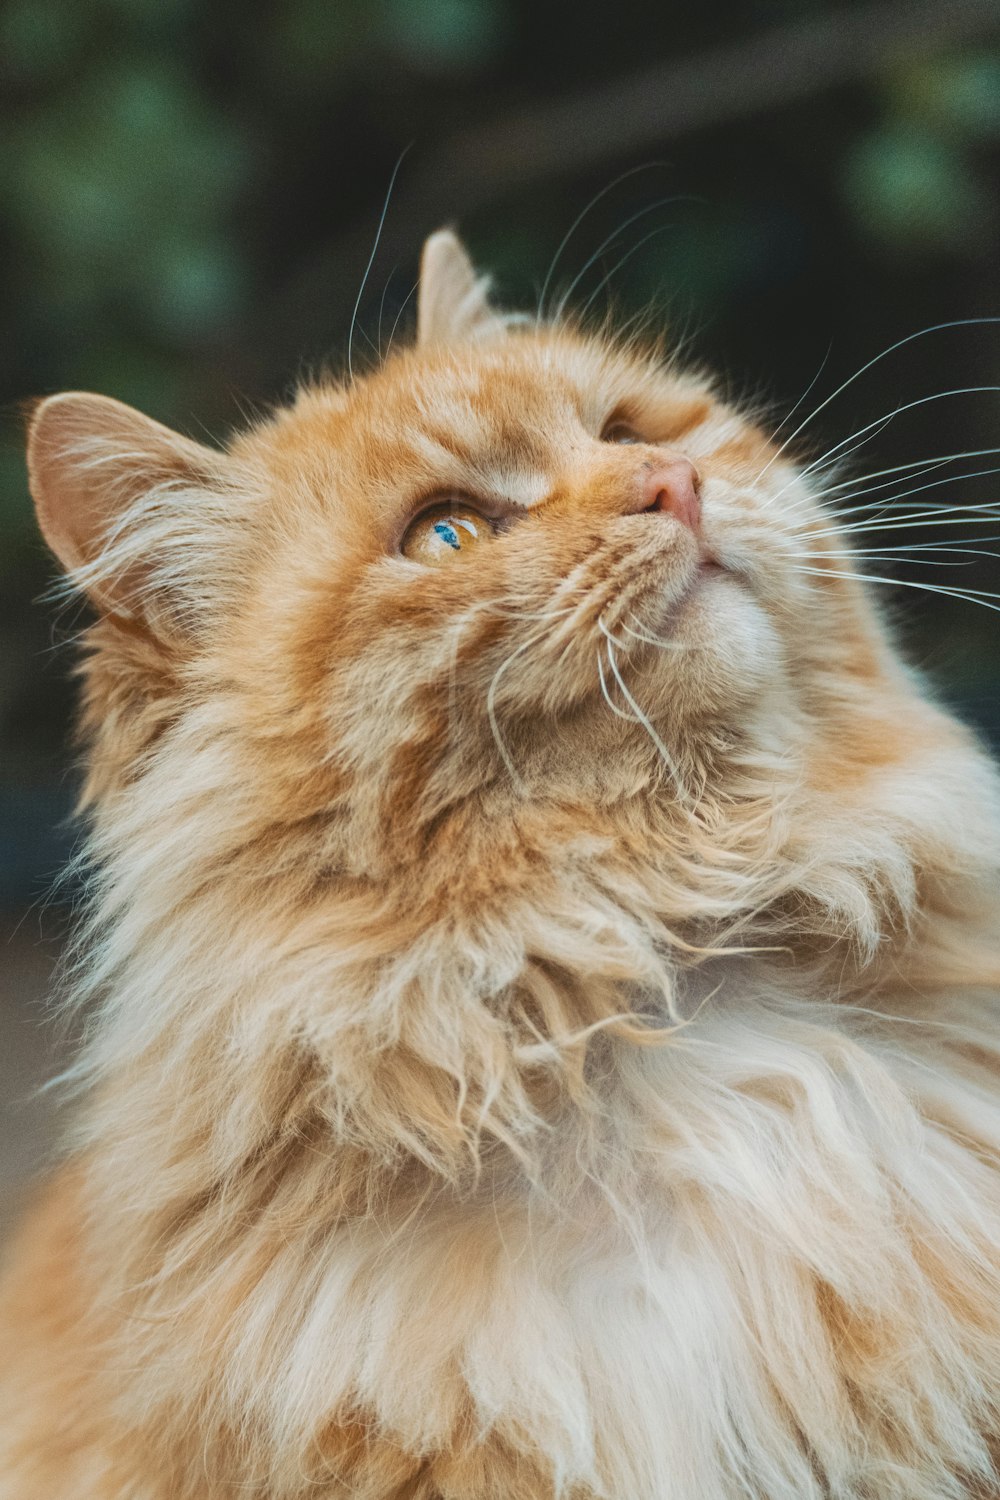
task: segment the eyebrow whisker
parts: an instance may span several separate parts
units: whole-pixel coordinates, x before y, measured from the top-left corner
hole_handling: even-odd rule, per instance
[[[347,356],[348,369],[350,380],[354,378],[352,357],[353,347],[353,340],[358,314],[371,269],[377,253],[395,183],[402,164],[411,147],[407,145],[400,154],[392,171],[371,252],[362,277],[352,314],[349,330]]]

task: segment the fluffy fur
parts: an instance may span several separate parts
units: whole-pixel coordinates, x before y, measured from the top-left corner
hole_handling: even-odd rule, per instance
[[[43,531],[98,610],[82,666],[95,900],[75,969],[89,1018],[73,1149],[16,1243],[1,1301],[0,1494],[6,1500],[347,1500],[956,1500],[1000,1494],[992,1460],[1000,1422],[1000,939],[997,932],[998,781],[986,756],[905,668],[807,477],[708,385],[649,353],[560,326],[508,323],[492,310],[456,240],[437,236],[426,254],[418,343],[346,385],[322,382],[215,453],[96,396],[55,397],[35,413],[29,449]],[[458,492],[504,519],[496,539],[436,570],[399,554],[404,528],[430,498]],[[666,513],[637,513],[636,496],[666,451],[694,461],[701,481],[702,536]],[[626,420],[639,443],[601,441]]]

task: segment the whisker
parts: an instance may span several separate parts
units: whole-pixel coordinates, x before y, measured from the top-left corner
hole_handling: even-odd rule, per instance
[[[846,548],[838,550],[797,552],[789,555],[799,558],[838,558],[848,563],[852,558],[864,558],[886,562],[906,561],[923,566],[952,567],[968,564],[957,564],[946,559],[941,561],[931,558],[909,555],[912,551],[921,550],[919,544],[910,550],[904,546],[890,549],[864,549]],[[999,558],[1000,553],[983,549],[942,546],[934,549],[950,557],[965,555],[971,558]],[[1000,538],[991,538],[985,540],[1000,540]]]
[[[690,646],[686,643],[667,639],[638,631],[630,627],[626,621],[621,620],[621,627],[625,632],[635,638],[662,649],[681,651],[689,650]],[[639,618],[632,613],[632,619]]]
[[[896,476],[901,468],[911,469],[906,478],[919,478],[967,455],[955,454],[912,465],[898,466],[891,470],[876,471],[866,475],[858,475],[838,483],[824,485],[818,489],[810,489],[805,495],[785,508],[784,515],[789,516],[814,503],[839,505],[843,500],[847,514],[860,507],[850,503],[882,490],[891,490],[900,480]],[[877,484],[869,482],[885,472],[892,476]],[[952,477],[962,477],[946,475],[936,482],[945,483]],[[869,502],[873,505],[887,503],[882,500]],[[900,496],[917,491],[900,491]]]
[[[500,600],[484,601],[477,607],[486,612],[499,614],[506,618],[554,621],[573,612],[576,606],[567,606],[557,609],[552,608],[536,611],[520,609],[515,601]]]
[[[658,226],[641,237],[639,241],[624,253],[604,275],[578,311],[578,316],[582,320],[596,298],[623,266],[653,238],[676,226],[670,224]]]
[[[967,450],[911,461],[850,478],[833,485],[827,486],[820,493],[825,495],[866,484],[870,480],[911,471],[910,477],[919,477],[919,472],[928,472],[949,462],[956,462],[964,459],[995,455],[1000,453],[1000,447],[989,447],[976,450]],[[883,488],[888,486],[876,486]]]
[[[967,538],[958,538],[943,542],[935,541],[904,544],[889,544],[888,549],[895,553],[904,553],[925,551],[962,552],[977,555],[989,556],[994,554],[983,552],[978,543],[1000,542],[1000,534],[975,539],[977,546],[958,545],[968,540]]]
[[[616,238],[641,218],[663,207],[679,202],[691,202],[696,201],[692,195],[673,195],[656,200],[650,204],[645,205],[631,215],[609,235],[605,238],[572,280],[560,299],[552,315],[553,321],[557,321],[563,317],[566,308],[576,288],[589,270]]]
[[[598,619],[599,627],[606,636],[611,639],[616,646],[620,646],[624,649],[628,649],[628,642],[622,641],[608,628],[604,619],[604,614],[603,610]]]
[[[910,489],[890,499],[868,503],[854,507],[845,513],[843,525],[874,526],[883,522],[888,525],[906,519],[900,512],[906,512],[912,515],[931,518],[950,514],[976,516],[987,519],[1000,508],[1000,500],[972,501],[952,504],[946,499],[926,501],[924,510],[912,511],[913,502],[907,498],[918,491]],[[982,476],[969,474],[957,478],[976,478]],[[850,520],[851,516],[857,516],[856,520]],[[996,470],[984,473],[1000,472]]]
[[[603,664],[600,646],[597,648],[597,661],[599,678],[603,696],[614,714],[633,723],[640,722],[634,715],[623,710],[614,703],[609,693],[604,673]]]
[[[406,308],[418,289],[419,285],[419,277],[413,284],[397,311],[390,334],[386,351],[387,355],[392,349],[399,323]]]
[[[804,467],[797,469],[790,480],[779,490],[763,502],[762,508],[767,508],[776,502],[797,481],[844,462],[853,453],[875,437],[888,426],[897,412],[884,414],[866,427],[851,435]],[[859,440],[850,447],[844,446],[856,438]],[[844,452],[838,453],[838,448],[844,448]]]
[[[795,571],[827,578],[834,577],[869,583],[879,583],[894,587],[907,587],[975,603],[992,610],[1000,611],[1000,603],[989,602],[1000,599],[1000,594],[989,591],[939,585],[919,581],[864,574],[851,571],[839,572],[822,568],[812,568],[795,565]]]
[[[991,466],[987,468],[956,475],[951,474],[942,476],[925,484],[912,487],[875,501],[863,501],[846,507],[842,513],[847,517],[865,511],[885,512],[905,507],[903,502],[913,495],[927,492],[945,485],[953,483],[957,484],[965,480],[986,477],[1000,473],[1000,466]],[[983,503],[989,505],[995,502],[973,502],[973,504],[955,507],[959,509],[979,509]],[[942,502],[931,501],[932,509],[927,514],[933,514],[944,507]]]
[[[1000,316],[986,316],[951,320],[919,330],[897,341],[872,358],[847,379],[803,420],[764,468],[757,477],[757,483],[786,448],[807,426],[841,394],[879,362],[898,350],[919,339],[934,333],[961,327],[994,325],[1000,322]]]
[[[783,509],[785,519],[819,502],[827,507],[843,499],[850,502],[881,490],[890,489],[899,481],[894,477],[885,478],[881,484],[870,483],[884,475],[895,476],[909,470],[908,478],[916,478],[964,458],[997,455],[1000,447],[954,453],[894,466],[849,478],[838,483],[826,485],[817,490],[811,489],[804,495]],[[976,476],[947,475],[930,485],[900,492],[894,499],[902,499],[905,495],[919,492],[919,488],[932,488],[936,484]],[[849,503],[845,506],[847,515],[864,506]],[[870,502],[871,507],[890,502],[883,500]],[[992,471],[984,470],[974,474],[984,474]]]
[[[379,245],[394,185],[403,162],[412,145],[406,145],[396,162],[391,175],[371,252],[363,274],[354,306],[349,331],[347,357],[349,376],[353,381],[353,364],[352,360],[353,340],[359,309],[368,279]]]
[[[903,519],[899,512],[909,512],[915,515],[931,517],[953,513],[987,518],[1000,507],[1000,499],[951,503],[945,498],[923,502],[926,508],[915,512],[911,511],[912,502],[906,497],[917,492],[911,490],[894,497],[853,507],[844,513],[844,525],[877,525],[884,517],[886,524]],[[979,475],[963,475],[956,478],[975,478]],[[858,519],[852,522],[849,518],[857,514]]]
[[[881,415],[829,449],[823,460],[829,458],[848,443],[855,437],[862,436],[880,424],[886,424],[900,415],[930,403],[956,396],[1000,393],[1000,385],[989,384],[966,387],[959,387],[931,393],[904,403]]]
[[[630,627],[624,619],[620,619],[617,623],[624,632],[636,639],[655,646],[665,650],[670,649],[681,651],[690,649],[688,644],[662,638],[639,632]],[[629,642],[621,640],[608,628],[602,612],[598,622],[603,633],[617,646],[623,649],[629,649]],[[637,618],[631,610],[632,618]]]
[[[935,401],[961,395],[994,394],[1000,391],[1000,386],[994,385],[955,388],[935,393],[907,402],[880,416],[843,439],[814,461],[797,472],[789,482],[763,504],[763,509],[774,503],[797,480],[843,460],[847,455],[871,440],[899,415]],[[855,447],[846,448],[853,442]]]
[[[625,699],[657,749],[673,781],[682,801],[690,802],[690,798],[680,777],[678,769],[666,746],[649,719],[643,712],[625,683],[615,659],[613,641],[606,627],[599,619],[598,623],[606,638],[608,662]]]
[[[801,539],[819,539],[833,535],[860,535],[870,532],[888,532],[898,530],[910,530],[917,524],[926,529],[949,525],[981,525],[1000,520],[1000,508],[991,504],[975,511],[970,507],[952,507],[918,511],[902,516],[894,516],[889,521],[879,518],[845,523],[815,531],[802,531],[795,534]]]
[[[499,682],[503,674],[513,662],[542,637],[542,633],[537,633],[523,642],[510,653],[495,671],[491,680],[486,699],[487,715],[493,737],[505,766],[519,792],[523,795],[527,793],[527,786],[517,769],[509,752],[500,730],[496,712],[496,694]]]
[[[971,554],[975,556],[986,556],[995,555],[983,550],[978,543],[1000,542],[1000,534],[975,539],[978,544],[974,546],[963,545],[970,539],[966,538],[957,538],[910,543],[890,543],[881,550],[895,554],[905,554],[925,552],[951,553],[955,552]],[[872,549],[850,547],[850,551],[853,556],[863,555]]]
[[[575,218],[560,242],[551,261],[542,284],[538,299],[536,318],[536,325],[542,321],[544,314],[545,302],[552,279],[559,261],[570,240],[583,221],[598,203],[624,181],[640,172],[667,166],[662,162],[651,162],[632,167],[620,174],[593,196],[586,206]]]
[[[399,266],[393,266],[384,284],[380,300],[377,328],[377,351],[380,362],[384,359],[382,344],[382,331],[386,297],[393,278]]]
[[[832,340],[824,357],[814,375],[801,395],[772,432],[771,441],[776,439],[778,435],[791,419],[807,398],[820,378],[829,360],[833,347]]]

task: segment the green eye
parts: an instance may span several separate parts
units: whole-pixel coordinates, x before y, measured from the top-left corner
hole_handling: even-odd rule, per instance
[[[401,545],[403,556],[429,566],[444,566],[483,543],[493,539],[494,532],[488,520],[470,506],[462,503],[449,504],[445,503],[430,508],[414,520],[406,532]]]

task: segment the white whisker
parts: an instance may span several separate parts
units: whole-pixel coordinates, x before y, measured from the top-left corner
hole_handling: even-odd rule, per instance
[[[500,665],[494,673],[488,690],[486,703],[488,719],[493,737],[505,766],[513,781],[522,795],[527,793],[527,786],[514,764],[500,730],[496,712],[496,693],[499,682],[503,674],[514,661],[541,638],[541,634],[536,634],[520,644]]]
[[[808,385],[795,403],[785,415],[770,435],[773,442],[808,397],[820,378],[829,360],[833,347],[832,340],[824,357]],[[784,451],[784,444],[778,452]],[[780,455],[776,454],[771,462]]]
[[[582,320],[596,298],[623,266],[654,237],[676,226],[667,224],[658,226],[640,238],[638,242],[627,250],[604,275],[582,305],[578,311],[578,317]]]
[[[837,507],[840,514],[850,516],[862,511],[896,508],[909,496],[970,478],[983,477],[1000,471],[997,466],[961,474],[946,473],[925,484],[898,491],[876,500],[865,500],[864,497],[882,490],[891,490],[900,481],[894,477],[879,484],[869,484],[864,477],[836,485],[825,486],[802,497],[783,510],[785,520],[806,508],[819,502],[827,510]],[[923,468],[915,468],[908,477],[917,478],[942,467],[953,458],[937,460]]]
[[[406,296],[401,303],[393,323],[386,350],[386,355],[391,352],[394,342],[399,323],[407,306],[418,290],[420,280],[416,280],[413,284]]]
[[[795,571],[826,578],[833,577],[868,583],[879,583],[889,586],[907,587],[979,604],[990,609],[1000,611],[1000,603],[989,602],[1000,599],[1000,594],[989,591],[939,585],[919,581],[864,574],[851,571],[840,572],[823,568],[812,568],[795,565]]]
[[[762,503],[762,509],[766,509],[778,501],[794,483],[800,480],[841,464],[851,455],[886,428],[897,413],[884,414],[866,427],[853,434],[803,467],[797,468],[785,485]],[[844,445],[852,443],[853,439],[859,439],[849,447]],[[844,451],[838,452],[841,447]]]
[[[945,321],[917,331],[897,341],[869,360],[847,379],[803,420],[790,435],[757,476],[757,483],[792,441],[824,410],[841,394],[879,362],[898,350],[919,339],[934,333],[961,327],[990,325],[1000,323],[1000,317],[988,316]]]
[[[349,330],[347,358],[349,377],[353,380],[353,364],[352,360],[353,340],[360,305],[368,279],[379,245],[395,181],[404,160],[411,147],[407,145],[401,153],[391,175],[371,252],[363,274],[354,306]]]
[[[661,162],[651,162],[638,165],[623,172],[595,194],[573,221],[560,242],[552,258],[542,284],[538,299],[536,317],[536,326],[544,318],[545,300],[559,261],[570,240],[583,221],[598,203],[624,181],[640,172],[666,166]]]
[[[956,462],[964,459],[995,455],[1000,453],[1000,447],[989,447],[973,450],[961,450],[949,454],[927,457],[849,478],[836,484],[826,487],[819,493],[826,495],[867,484],[871,480],[909,472],[911,477],[919,477],[919,472],[929,472],[949,462]],[[872,488],[885,488],[889,485],[879,485]]]
[[[663,207],[682,201],[696,201],[689,195],[672,195],[657,200],[644,206],[631,215],[609,235],[605,238],[574,277],[560,299],[553,313],[553,319],[557,321],[561,319],[575,290],[588,271],[619,235],[623,233],[633,224],[643,217]]]
[[[935,540],[927,542],[894,544],[888,544],[887,550],[897,553],[919,552],[923,551],[962,552],[980,556],[991,556],[996,554],[983,552],[979,543],[1000,542],[1000,534],[975,539],[978,545],[974,546],[963,545],[970,539],[966,538],[958,538],[942,541]]]
[[[991,466],[986,468],[961,474],[944,475],[925,484],[912,487],[875,501],[863,501],[847,506],[841,513],[846,517],[869,511],[880,513],[889,512],[902,508],[910,496],[927,492],[945,485],[959,483],[965,480],[987,477],[1000,473],[1000,466]],[[981,509],[1000,502],[973,502],[954,508],[964,510]],[[929,500],[928,504],[933,508],[926,513],[934,514],[939,510],[947,507],[947,501]]]
[[[673,781],[682,801],[690,802],[690,798],[681,780],[678,769],[664,742],[627,687],[615,660],[613,638],[599,619],[598,623],[607,640],[608,662],[625,699],[657,749]]]
[[[394,266],[384,284],[379,306],[377,329],[377,351],[380,362],[384,359],[382,343],[383,320],[385,308],[385,303],[389,288],[399,266]]]
[[[947,560],[943,560],[911,555],[915,551],[924,550],[918,546],[911,549],[902,547],[887,549],[862,549],[846,548],[838,550],[797,552],[789,555],[799,558],[839,558],[848,563],[854,558],[863,558],[888,562],[905,561],[924,566],[951,567],[963,565]],[[934,549],[951,557],[965,555],[973,559],[986,557],[995,558],[1000,557],[1000,553],[982,549],[945,546]]]
[[[621,627],[626,633],[637,639],[665,650],[685,651],[690,649],[690,645],[674,640],[669,640],[631,628],[626,621],[621,620]],[[633,613],[631,618],[637,618]]]
[[[937,401],[959,395],[992,394],[1000,392],[1000,385],[985,385],[984,386],[960,387],[938,392],[907,402],[880,416],[840,441],[811,463],[798,471],[779,491],[764,502],[762,508],[772,505],[793,484],[802,478],[838,463],[876,436],[899,415]]]
[[[546,609],[537,611],[521,609],[512,601],[496,600],[494,601],[485,601],[478,607],[484,612],[498,614],[505,618],[522,619],[534,619],[552,622],[573,612],[575,605],[556,609]]]
[[[604,672],[600,646],[598,646],[597,655],[598,672],[602,693],[608,705],[614,714],[631,722],[635,723],[639,722],[634,715],[623,710],[614,703],[608,690]]]
[[[895,476],[909,470],[908,478],[916,478],[964,458],[995,455],[1000,452],[1000,447],[954,453],[874,471],[816,489],[812,489],[782,510],[784,520],[819,502],[827,509],[843,500],[847,502],[844,513],[853,514],[856,510],[894,503],[905,496],[936,485],[989,472],[989,470],[975,471],[970,475],[945,475],[930,485],[902,491],[886,500],[868,502],[864,505],[851,503],[877,491],[891,489],[899,481],[894,477],[883,479],[882,483],[871,483],[884,475]]]
[[[890,519],[869,519],[853,523],[849,522],[815,531],[802,531],[795,533],[800,540],[816,540],[839,535],[855,536],[873,532],[879,533],[899,530],[910,531],[918,523],[922,530],[952,525],[982,525],[994,523],[1000,518],[1000,507],[992,505],[973,512],[970,507],[941,508],[915,511],[903,516],[894,516]]]

